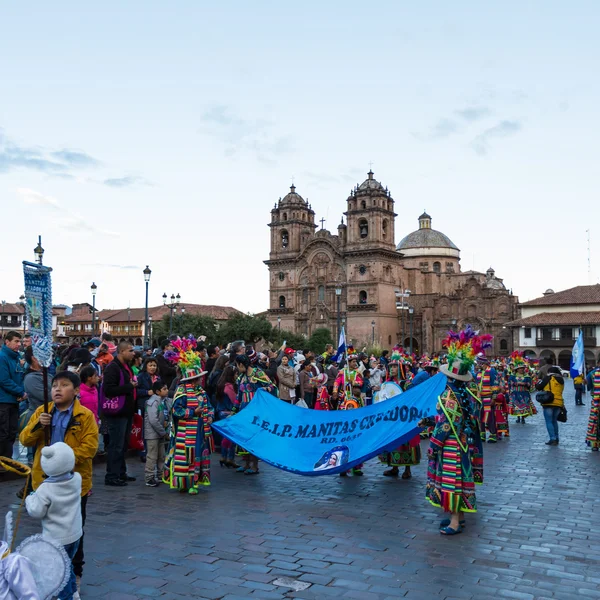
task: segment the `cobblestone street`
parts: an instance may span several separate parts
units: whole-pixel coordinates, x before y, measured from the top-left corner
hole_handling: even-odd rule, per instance
[[[589,404],[575,408],[571,381],[565,390],[570,422],[561,425],[561,446],[545,447],[546,431],[541,413],[518,426],[511,417],[511,439],[485,448],[485,485],[478,489],[479,513],[469,517],[466,529],[461,535],[446,539],[437,532],[441,515],[424,500],[425,463],[414,469],[411,481],[386,479],[377,460],[366,464],[364,478],[300,477],[261,464],[261,476],[251,478],[219,467],[216,455],[213,461],[213,486],[196,497],[181,495],[162,486],[156,489],[143,487],[142,463],[130,459],[130,471],[139,481],[122,489],[103,486],[103,464],[95,467],[93,496],[89,500],[85,542],[86,560],[81,597],[126,600],[151,597],[224,599],[335,598],[382,600],[395,598],[420,599],[516,598],[522,600],[600,598],[600,454],[591,452],[584,443]],[[2,509],[17,507],[15,494],[23,481],[1,483]],[[22,520],[18,539],[41,528],[25,515]]]

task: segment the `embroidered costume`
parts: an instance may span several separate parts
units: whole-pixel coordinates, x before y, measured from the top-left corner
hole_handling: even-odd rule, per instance
[[[497,441],[496,418],[494,407],[498,390],[496,370],[489,365],[484,363],[481,370],[477,373],[478,394],[482,402],[481,427],[481,437],[485,442],[486,434],[486,429],[489,433],[488,443],[494,443]]]
[[[537,410],[531,399],[531,391],[533,388],[533,382],[531,376],[527,374],[527,364],[524,360],[520,352],[516,351],[511,354],[511,373],[508,378],[508,382],[509,410],[510,414],[517,417],[517,422],[521,421],[524,423],[527,417],[537,414]]]
[[[600,448],[600,430],[599,426],[600,414],[600,369],[597,369],[593,375],[593,385],[591,399],[591,405],[586,438],[586,442],[595,452]]]

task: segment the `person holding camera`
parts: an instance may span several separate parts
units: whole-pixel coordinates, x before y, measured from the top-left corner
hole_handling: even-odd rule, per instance
[[[547,371],[547,375],[537,383],[536,388],[538,391],[552,394],[552,400],[549,402],[543,402],[542,407],[548,433],[550,438],[545,445],[554,446],[559,445],[559,433],[558,424],[559,416],[564,409],[564,401],[563,397],[564,381],[559,368],[555,366],[550,366]]]

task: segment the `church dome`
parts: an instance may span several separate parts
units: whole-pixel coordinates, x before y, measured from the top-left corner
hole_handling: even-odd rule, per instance
[[[368,174],[368,178],[357,188],[357,193],[367,193],[372,191],[376,191],[385,193],[385,190],[381,183],[374,179],[374,174],[371,169]]]
[[[280,206],[289,205],[297,205],[306,206],[307,204],[305,200],[296,192],[296,187],[293,183],[290,188],[290,192],[280,201]]]
[[[441,232],[431,228],[431,216],[424,212],[419,218],[419,229],[407,235],[401,240],[396,249],[405,256],[450,256],[459,258],[459,249],[446,235]]]

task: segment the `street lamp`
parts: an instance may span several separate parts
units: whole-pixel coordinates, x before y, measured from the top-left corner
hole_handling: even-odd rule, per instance
[[[184,333],[184,322],[185,306],[182,306],[181,309],[181,319],[180,317],[181,326],[180,324],[181,330],[181,334],[183,337]]]
[[[180,302],[181,298],[179,292],[176,297],[175,294],[171,294],[170,298],[171,302],[170,304],[167,304],[167,295],[165,292],[163,295],[163,304],[170,309],[170,316],[169,335],[172,336],[173,318],[173,314]]]
[[[338,287],[335,288],[335,292],[337,300],[337,336],[338,340],[339,340],[341,332],[341,314],[340,309],[342,289],[339,285]]]
[[[404,350],[405,348],[404,340],[405,336],[405,311],[409,308],[407,304],[405,304],[405,298],[409,298],[412,290],[406,289],[402,291],[398,289],[395,290],[396,300],[396,306],[397,310],[401,310],[401,345]]]
[[[36,247],[33,251],[36,257],[36,261],[39,265],[43,265],[43,255],[45,251],[44,250],[41,244],[41,236],[38,236],[38,243]]]
[[[144,347],[148,347],[149,339],[149,306],[148,301],[149,287],[149,283],[151,275],[151,270],[148,265],[143,271],[146,289],[145,302],[145,313],[144,342]]]
[[[278,316],[277,320],[278,324],[278,328],[280,334],[281,332],[281,316]]]
[[[153,317],[149,315],[148,322],[148,333],[149,347],[152,349],[153,344],[152,333]]]
[[[413,319],[414,309],[412,306],[408,308],[410,323],[410,354],[412,357],[413,351]]]
[[[23,327],[23,335],[25,335],[26,331],[26,303],[25,301],[26,299],[24,294],[22,294],[19,299],[23,309],[22,323]]]
[[[92,337],[96,336],[95,335],[95,299],[97,290],[98,289],[94,281],[91,286],[91,291],[93,299],[92,314]]]
[[[372,328],[372,345],[374,345],[375,339],[375,327],[376,323],[375,320],[372,320],[371,324]]]

